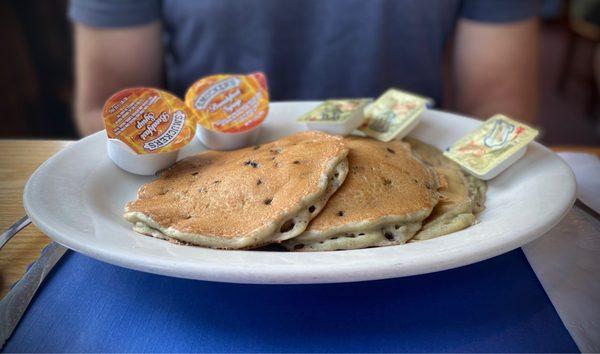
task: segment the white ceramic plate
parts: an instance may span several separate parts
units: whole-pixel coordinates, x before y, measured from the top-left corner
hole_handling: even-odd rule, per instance
[[[320,283],[371,280],[420,274],[462,266],[496,256],[521,246],[548,231],[566,214],[574,201],[575,183],[571,170],[559,157],[540,144],[532,144],[523,158],[489,183],[485,211],[479,215],[479,223],[465,230],[427,241],[396,246],[346,251],[306,253],[248,251],[225,251],[178,245],[135,233],[121,215],[126,202],[135,198],[138,187],[153,178],[133,175],[117,168],[106,156],[106,133],[100,132],[71,145],[44,163],[31,177],[24,191],[24,206],[35,225],[56,241],[76,251],[113,264],[142,271],[186,278],[239,283]],[[479,123],[475,120],[437,111],[428,111],[412,135],[443,149]],[[296,118],[315,106],[319,102],[272,103],[270,114],[260,134],[260,141],[272,140],[305,128],[295,123]],[[186,148],[183,155],[202,150],[202,146],[196,142]]]

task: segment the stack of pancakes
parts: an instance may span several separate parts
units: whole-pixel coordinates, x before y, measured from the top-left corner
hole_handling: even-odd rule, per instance
[[[415,140],[383,142],[363,137],[339,137],[312,131],[298,133],[267,144],[229,152],[207,151],[182,160],[160,174],[158,179],[141,187],[136,200],[127,204],[124,217],[133,224],[133,229],[140,233],[177,242],[221,249],[248,249],[276,243],[292,251],[329,251],[393,245],[436,237],[468,227],[475,222],[475,214],[483,209],[486,188],[485,183],[463,173],[460,167],[444,157],[438,149]]]

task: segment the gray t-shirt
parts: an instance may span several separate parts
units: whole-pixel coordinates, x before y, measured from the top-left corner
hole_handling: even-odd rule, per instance
[[[521,20],[536,15],[537,2],[533,0],[202,0],[193,1],[171,0],[71,0],[69,14],[71,20],[93,27],[123,27],[140,25],[160,19],[164,25],[165,63],[168,89],[182,96],[189,85],[202,76],[217,73],[243,73],[261,70],[267,74],[272,100],[320,99],[334,97],[353,97],[376,96],[392,86],[422,94],[433,98],[439,103],[442,98],[442,64],[444,47],[460,18],[483,22],[505,22]]]

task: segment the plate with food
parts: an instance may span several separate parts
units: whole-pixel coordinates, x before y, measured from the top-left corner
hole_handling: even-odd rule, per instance
[[[194,138],[178,154],[178,162],[150,176],[133,174],[118,167],[106,153],[111,136],[102,131],[74,143],[48,160],[31,177],[24,191],[24,205],[34,224],[58,243],[91,257],[123,267],[175,277],[224,282],[276,284],[327,283],[373,280],[422,274],[466,265],[499,255],[521,246],[544,234],[564,217],[574,201],[575,183],[571,170],[559,157],[539,143],[530,142],[524,155],[492,179],[485,181],[468,173],[442,152],[481,124],[479,120],[431,109],[420,112],[418,125],[404,138],[375,139],[364,133],[343,137],[311,130],[296,121],[318,106],[320,102],[272,102],[254,144],[241,149],[226,151],[209,150]],[[504,131],[494,133],[501,138]]]

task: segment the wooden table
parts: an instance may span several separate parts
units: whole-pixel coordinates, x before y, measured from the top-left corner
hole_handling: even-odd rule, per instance
[[[45,140],[0,140],[0,232],[2,232],[25,214],[22,204],[22,197],[23,189],[29,177],[42,162],[71,143],[67,141]],[[4,296],[12,284],[22,276],[28,265],[36,259],[43,247],[51,240],[34,226],[30,225],[13,238],[0,252],[0,298]],[[592,153],[600,157],[600,147],[560,146],[556,146],[555,151],[578,151]]]
[[[0,233],[4,231],[25,214],[22,202],[22,195],[24,187],[29,177],[37,167],[54,154],[67,146],[71,142],[63,141],[31,140],[0,140]],[[38,257],[41,251],[51,240],[34,226],[30,225],[24,229],[6,244],[0,252],[0,298],[4,296],[11,285],[21,278],[27,267],[31,263]]]

